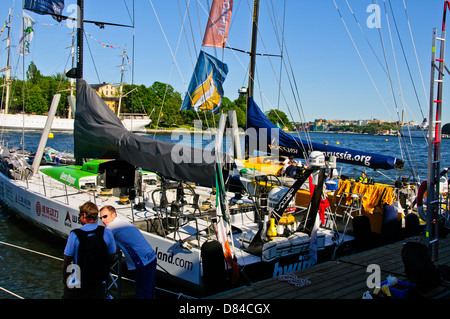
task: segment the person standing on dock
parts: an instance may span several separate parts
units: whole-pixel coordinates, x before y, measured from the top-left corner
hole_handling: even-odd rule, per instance
[[[112,232],[104,227],[98,224],[98,215],[99,211],[97,205],[89,201],[80,206],[79,220],[83,226],[72,231],[69,235],[64,252],[63,271],[63,279],[65,286],[63,299],[105,299],[105,285],[110,269],[110,267],[114,260],[116,251],[116,246]]]
[[[127,221],[122,220],[118,217],[114,206],[107,205],[100,209],[100,217],[107,229],[111,230],[118,245],[124,253],[128,270],[135,270],[135,288],[136,298],[143,299],[151,299],[155,297],[155,285],[157,258],[153,249],[139,230],[139,229]]]

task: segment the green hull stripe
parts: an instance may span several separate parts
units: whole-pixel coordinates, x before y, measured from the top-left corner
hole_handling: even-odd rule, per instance
[[[90,177],[97,176],[97,174],[85,171],[83,171],[81,166],[73,165],[68,166],[58,166],[46,168],[42,168],[40,171],[45,174],[61,182],[73,187],[80,188],[80,179]]]

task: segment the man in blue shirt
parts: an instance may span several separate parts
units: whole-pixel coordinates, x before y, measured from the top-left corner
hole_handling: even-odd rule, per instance
[[[292,161],[291,161],[289,166],[286,168],[285,172],[286,176],[290,177],[294,177],[296,173],[297,166],[297,162],[294,160]]]
[[[118,245],[121,249],[125,256],[126,263],[129,270],[135,270],[135,286],[136,298],[141,298],[150,299],[155,297],[155,285],[157,258],[153,249],[138,228],[127,221],[122,220],[118,217],[114,206],[107,205],[100,209],[100,218],[109,231],[111,230]]]
[[[116,246],[113,235],[111,231],[102,226],[98,225],[98,206],[89,201],[80,206],[79,220],[83,226],[72,231],[69,235],[64,252],[63,271],[63,278],[65,286],[63,298],[97,299],[101,299],[105,298],[105,285],[111,264],[113,263],[116,251]]]

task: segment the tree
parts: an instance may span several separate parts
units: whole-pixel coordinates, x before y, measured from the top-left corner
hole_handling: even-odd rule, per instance
[[[245,128],[246,120],[246,99],[240,98],[240,97],[233,102],[229,99],[229,98],[225,97],[222,100],[221,109],[223,113],[227,113],[231,110],[235,110],[237,119],[238,127],[240,127]]]
[[[273,124],[283,126],[283,125],[287,127],[289,131],[290,130],[294,129],[288,118],[284,112],[279,110],[272,109],[268,111],[265,114],[267,117]]]
[[[160,116],[160,123],[168,127],[170,126],[183,124],[183,119],[180,113],[180,109],[182,102],[180,93],[176,92],[171,85],[156,81],[155,81],[150,88],[150,92],[154,99],[155,112],[160,110],[160,114],[155,114]]]
[[[33,61],[31,61],[29,65],[26,73],[27,81],[32,82],[30,83],[37,84],[41,80],[42,76],[40,72]]]
[[[26,90],[25,99],[25,108],[26,113],[34,113],[40,115],[46,113],[48,109],[47,102],[43,95],[40,87],[36,84],[29,83]]]

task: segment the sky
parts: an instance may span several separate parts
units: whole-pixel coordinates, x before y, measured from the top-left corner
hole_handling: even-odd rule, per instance
[[[255,84],[255,99],[262,110],[279,109],[286,113],[291,121],[313,121],[317,119],[342,120],[364,120],[377,119],[391,121],[399,120],[420,122],[429,112],[432,30],[437,27],[439,37],[442,27],[444,0],[298,0],[260,0],[258,53],[278,55],[283,52],[283,58],[258,56]],[[92,24],[85,23],[86,36],[84,55],[84,78],[91,84],[105,82],[115,84],[120,83],[122,54],[125,47],[130,62],[124,74],[124,82],[150,86],[156,81],[171,84],[183,97],[186,92],[201,45],[211,0],[136,0],[134,6],[135,28],[107,26],[103,30]],[[6,21],[9,8],[14,7],[11,62],[14,76],[21,78],[31,60],[45,76],[60,73],[71,67],[70,49],[72,28],[65,22],[60,23],[48,16],[27,12],[35,21],[31,53],[23,59],[16,54],[21,32],[22,0],[4,0],[0,5],[0,23]],[[224,85],[225,96],[233,100],[238,97],[238,89],[248,85],[248,71],[249,58],[247,54],[227,49],[203,48],[208,52],[226,63],[229,69]],[[133,26],[133,2],[129,0],[85,0],[85,19]],[[232,18],[227,45],[247,52],[250,48],[252,0],[234,0]],[[450,83],[448,79],[444,84],[442,120],[444,124],[450,122],[450,112],[446,112],[446,93]],[[6,41],[0,41],[0,68],[6,66]],[[66,0],[64,14],[74,16],[75,0]],[[284,42],[280,40],[283,29]],[[5,39],[6,30],[0,38]]]

